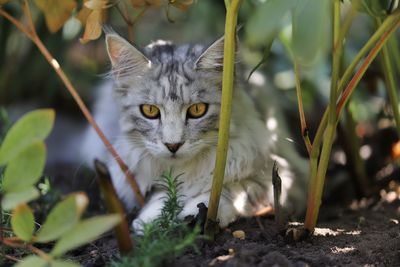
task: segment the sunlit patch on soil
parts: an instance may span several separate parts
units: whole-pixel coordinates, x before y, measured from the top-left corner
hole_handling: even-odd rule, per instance
[[[346,254],[355,250],[355,248],[351,246],[349,247],[344,247],[342,248],[335,246],[331,248],[331,252],[335,254]]]

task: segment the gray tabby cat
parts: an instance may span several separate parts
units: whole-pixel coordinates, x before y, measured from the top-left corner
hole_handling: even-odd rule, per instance
[[[106,37],[107,51],[112,64],[113,85],[105,85],[113,88],[113,94],[119,108],[120,134],[115,143],[116,148],[135,176],[143,194],[147,195],[148,200],[133,223],[134,230],[141,230],[141,222],[150,222],[158,216],[163,205],[165,192],[153,190],[162,173],[172,168],[175,174],[180,174],[183,210],[180,216],[196,215],[198,211],[197,204],[202,202],[207,205],[212,182],[217,142],[221,92],[223,51],[223,38],[218,40],[208,47],[193,45],[174,46],[170,43],[160,41],[150,44],[141,51],[115,33],[108,33]],[[283,183],[282,203],[293,211],[302,211],[305,203],[306,164],[297,154],[290,143],[283,138],[288,136],[278,117],[280,112],[271,96],[258,98],[266,108],[265,113],[275,112],[274,117],[263,117],[257,110],[246,89],[249,85],[244,83],[236,74],[228,156],[223,190],[218,212],[219,225],[225,227],[239,216],[252,216],[259,210],[273,204],[271,173],[274,160],[278,162]],[[116,190],[128,209],[137,208],[137,202],[124,176],[113,159],[109,159],[109,165]],[[115,115],[106,114],[111,107],[104,106],[95,111],[95,115],[99,120]],[[109,98],[106,93],[102,98]]]

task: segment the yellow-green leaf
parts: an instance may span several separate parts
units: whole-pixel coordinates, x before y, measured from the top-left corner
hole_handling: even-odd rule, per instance
[[[44,259],[37,256],[31,255],[22,259],[21,261],[14,265],[14,267],[47,267],[49,263]]]
[[[14,233],[22,240],[26,241],[30,241],[32,237],[35,228],[33,212],[27,204],[21,204],[15,208],[12,213],[11,221],[11,225]]]
[[[8,210],[10,210],[14,208],[18,205],[22,203],[25,203],[35,199],[40,195],[38,190],[34,187],[30,187],[16,192],[9,192],[4,195],[2,199],[2,203],[3,209]]]
[[[60,238],[51,252],[51,255],[55,256],[59,256],[65,253],[70,250],[78,247],[87,243],[91,242],[100,237],[100,235],[109,230],[120,222],[120,215],[105,215],[103,216],[98,216],[79,222],[74,228],[67,232]]]
[[[46,220],[35,239],[36,242],[47,242],[55,240],[74,227],[78,222],[82,214],[86,208],[88,204],[88,200],[87,196],[83,193],[75,193],[70,195],[65,199],[57,204],[51,211]]]
[[[55,114],[54,110],[50,109],[38,109],[40,110],[33,111],[26,114],[16,122],[8,132],[0,148],[0,165],[3,165],[7,163],[18,154],[22,150],[27,146],[44,140],[48,135],[52,129],[54,122]]]
[[[9,192],[15,192],[24,189],[33,185],[38,181],[42,174],[45,165],[46,155],[46,148],[44,142],[40,142],[28,146],[24,149],[10,161],[6,168],[4,175],[3,186],[4,191]]]
[[[59,30],[64,24],[68,20],[76,6],[76,0],[35,0],[36,5],[43,11],[48,29],[53,33]]]

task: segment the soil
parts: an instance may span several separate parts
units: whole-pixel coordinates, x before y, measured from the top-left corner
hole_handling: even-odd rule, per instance
[[[190,266],[330,266],[366,266],[370,267],[387,266],[400,266],[400,199],[391,193],[379,200],[367,199],[357,202],[353,202],[351,206],[346,208],[329,206],[322,207],[318,226],[312,236],[302,241],[295,242],[285,233],[279,232],[272,216],[239,220],[220,232],[213,243],[208,241],[200,241],[198,245],[198,251],[189,250],[183,255],[164,264],[164,266],[173,266],[177,267]],[[104,266],[118,254],[115,241],[110,235],[76,252],[77,259],[85,266]],[[295,229],[301,227],[301,223],[291,222],[288,227]],[[234,231],[244,231],[244,238],[234,237]]]
[[[282,228],[277,226],[272,215],[248,219],[240,219],[216,235],[215,242],[200,240],[197,245],[198,250],[187,250],[183,255],[164,263],[163,266],[173,267],[200,266],[291,266],[299,267],[306,266],[356,266],[375,267],[384,266],[393,267],[400,266],[400,185],[398,177],[381,187],[375,197],[365,198],[343,204],[343,194],[331,193],[331,201],[325,200],[321,208],[317,227],[312,235],[304,240],[295,242]],[[102,238],[70,253],[69,257],[85,266],[107,266],[114,260],[118,260],[119,255],[116,240],[111,233]],[[96,183],[91,175],[87,176],[68,174],[69,168],[56,167],[58,175],[54,175],[54,187],[63,189],[61,194],[84,189],[88,192],[91,204],[89,208],[89,216],[99,213],[104,213]],[[301,223],[292,221],[284,229],[301,229]],[[237,231],[243,231],[244,238],[235,237]],[[5,266],[11,266],[13,262],[7,262]],[[66,179],[65,175],[74,179]]]

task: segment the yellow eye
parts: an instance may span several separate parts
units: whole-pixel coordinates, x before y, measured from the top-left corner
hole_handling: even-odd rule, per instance
[[[198,104],[194,104],[189,107],[187,112],[188,118],[195,118],[193,119],[199,118],[205,115],[207,111],[208,107],[208,104],[204,103],[196,103]]]
[[[159,118],[160,114],[160,111],[158,107],[154,105],[146,104],[142,104],[140,107],[140,109],[143,115],[147,118],[151,119],[155,119]]]

